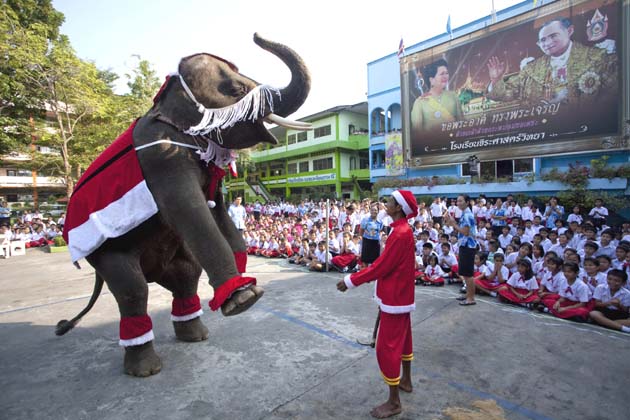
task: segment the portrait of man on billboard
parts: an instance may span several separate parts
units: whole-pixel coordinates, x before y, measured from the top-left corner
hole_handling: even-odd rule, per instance
[[[592,105],[602,100],[609,101],[614,99],[618,83],[617,55],[614,50],[614,42],[592,47],[584,45],[572,40],[575,29],[570,19],[558,17],[545,22],[539,30],[537,44],[545,55],[523,64],[520,72],[505,76],[507,65],[495,56],[490,58],[487,65],[490,81],[488,88],[487,97],[497,101],[519,100],[525,103],[561,103],[570,107]]]

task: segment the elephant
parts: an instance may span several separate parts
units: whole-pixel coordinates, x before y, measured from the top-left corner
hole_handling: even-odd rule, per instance
[[[253,277],[245,277],[247,257],[244,239],[229,217],[221,190],[225,167],[234,170],[236,151],[262,143],[278,144],[277,140],[264,125],[264,121],[295,129],[310,130],[310,124],[284,118],[296,111],[305,101],[310,90],[310,74],[302,59],[292,49],[254,34],[254,42],[283,61],[291,70],[291,81],[282,90],[260,84],[239,72],[237,67],[229,61],[207,53],[195,54],[181,59],[177,73],[170,76],[160,89],[150,110],[136,121],[93,162],[77,183],[68,205],[64,233],[74,264],[82,257],[95,269],[95,286],[88,305],[74,319],[58,321],[55,333],[61,336],[74,327],[96,302],[105,282],[115,298],[120,312],[120,343],[124,348],[124,372],[132,376],[145,377],[158,373],[163,365],[153,346],[154,338],[151,319],[147,313],[148,283],[155,282],[173,293],[171,317],[176,337],[180,341],[194,342],[208,339],[210,333],[199,317],[203,313],[197,291],[198,282],[203,269],[207,273],[215,294],[209,305],[214,312],[220,308],[224,316],[236,315],[250,308],[265,293]]]

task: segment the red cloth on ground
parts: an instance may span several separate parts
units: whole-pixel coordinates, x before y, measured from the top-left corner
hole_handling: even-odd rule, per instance
[[[377,359],[381,373],[387,385],[398,385],[400,381],[400,369],[402,360],[412,360],[413,356],[413,348],[410,318],[410,313],[398,314],[389,314],[381,311],[380,320],[376,345],[376,353]]]
[[[495,283],[488,281],[490,280],[482,279],[477,279],[476,281],[475,279],[475,284],[481,287],[490,291],[496,291],[505,286],[505,283]]]
[[[519,297],[515,294],[513,292],[509,287],[505,287],[498,290],[498,294],[511,302],[519,304],[524,303],[530,303],[537,300],[539,298],[535,290],[529,297],[524,299]],[[515,289],[518,293],[525,294],[529,293],[530,291],[526,289],[516,288]]]
[[[357,257],[355,254],[349,253],[345,253],[336,256],[331,259],[332,263],[336,266],[343,269],[344,268],[356,265]]]
[[[595,301],[593,300],[590,301],[583,306],[578,308],[569,309],[562,312],[557,311],[552,307],[559,298],[554,300],[550,299],[543,300],[543,302],[548,309],[549,309],[550,313],[557,317],[562,319],[579,318],[583,320],[587,320],[590,312],[594,309],[595,305]],[[579,302],[569,301],[571,300],[566,300],[560,304],[560,307],[565,307],[574,305]]]

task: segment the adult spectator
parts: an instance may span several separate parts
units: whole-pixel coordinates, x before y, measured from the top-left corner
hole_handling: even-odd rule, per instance
[[[461,306],[467,306],[476,304],[475,299],[475,285],[473,277],[474,273],[474,261],[478,246],[478,244],[475,238],[477,234],[475,219],[469,206],[469,196],[461,193],[457,198],[457,206],[462,211],[462,215],[458,224],[453,217],[449,215],[445,215],[446,223],[453,227],[458,236],[459,254],[458,273],[464,280],[466,287],[466,293],[465,297],[459,298]]]
[[[245,208],[241,204],[242,198],[237,196],[232,205],[229,206],[228,213],[236,227],[239,231],[243,231],[245,228],[245,220],[247,216]]]
[[[380,236],[383,226],[383,224],[377,219],[378,213],[378,207],[375,203],[370,209],[370,214],[361,221],[361,226],[360,233],[362,237],[361,256],[361,262],[363,267],[365,267],[369,264],[373,263],[380,255]]]
[[[548,229],[555,229],[555,224],[556,220],[561,219],[564,215],[564,206],[559,205],[558,198],[554,196],[550,200],[546,208],[544,213],[544,217],[546,220],[545,224]]]
[[[438,223],[442,225],[444,213],[448,210],[446,206],[439,196],[436,196],[433,202],[430,207],[430,211],[433,222]]]
[[[10,221],[11,211],[6,202],[2,202],[1,204],[0,202],[0,226],[4,225],[9,226],[10,226]]]

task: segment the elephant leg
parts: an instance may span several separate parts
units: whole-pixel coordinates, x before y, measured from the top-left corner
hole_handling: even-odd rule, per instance
[[[198,284],[202,269],[185,245],[181,245],[174,257],[165,268],[163,272],[155,278],[155,282],[172,292],[173,296],[171,318],[177,339],[187,342],[196,342],[208,339],[209,335],[208,329],[201,321],[200,317],[203,313],[197,292]]]
[[[169,227],[174,230],[188,247],[192,254],[209,276],[209,282],[216,292],[210,304],[212,311],[221,308],[224,315],[234,315],[243,311],[250,307],[262,296],[263,290],[255,286],[256,282],[255,278],[241,276],[236,266],[234,255],[230,246],[208,206],[203,187],[207,177],[200,169],[198,157],[186,150],[176,149],[173,154],[183,154],[189,158],[169,156],[167,160],[164,155],[166,151],[156,147],[143,149],[138,154],[148,184],[160,211],[160,215]]]
[[[216,198],[217,206],[212,211],[218,226],[233,252],[237,269],[241,273],[246,273],[247,255],[247,246],[241,232],[236,227],[229,216],[224,201],[223,195],[219,193]]]
[[[134,376],[145,377],[159,373],[162,366],[161,361],[153,347],[153,333],[151,320],[147,313],[148,287],[146,280],[142,272],[137,255],[109,251],[100,249],[86,258],[102,277],[117,301],[121,317],[120,324],[120,339],[119,344],[125,348],[124,367],[125,373]]]

